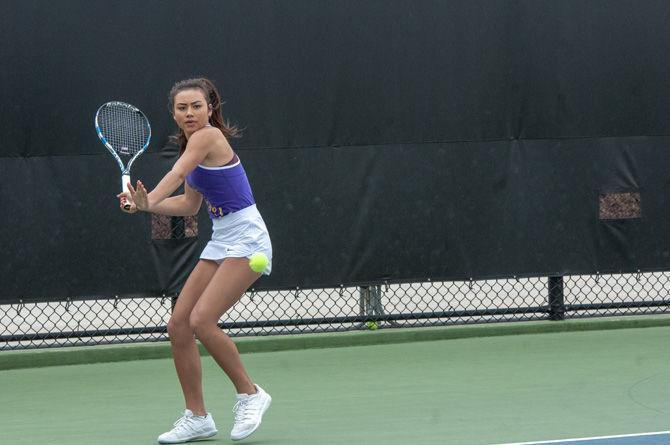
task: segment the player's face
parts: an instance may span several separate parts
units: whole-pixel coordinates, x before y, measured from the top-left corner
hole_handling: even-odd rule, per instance
[[[212,114],[211,105],[209,105],[202,90],[198,89],[187,89],[179,92],[175,95],[174,102],[173,116],[177,124],[184,132],[187,138],[193,133],[209,123],[209,118]]]

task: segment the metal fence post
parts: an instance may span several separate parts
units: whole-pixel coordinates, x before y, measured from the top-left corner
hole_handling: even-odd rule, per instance
[[[385,313],[381,300],[381,296],[382,294],[380,285],[359,286],[359,315],[383,316]]]
[[[548,279],[548,288],[549,320],[565,320],[565,315],[564,290],[563,276],[550,276]]]

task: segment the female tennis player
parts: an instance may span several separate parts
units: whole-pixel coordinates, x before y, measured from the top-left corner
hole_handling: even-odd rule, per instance
[[[248,376],[234,342],[217,326],[219,320],[263,273],[269,274],[271,270],[272,246],[266,226],[257,208],[247,176],[238,156],[229,145],[228,138],[237,136],[239,130],[223,121],[220,96],[212,82],[204,78],[184,80],[175,84],[169,93],[169,105],[179,130],[173,138],[181,148],[180,155],[173,167],[149,194],[140,180],[125,194],[119,194],[133,202],[130,209],[124,211],[135,214],[138,210],[173,216],[196,215],[204,198],[213,226],[212,237],[182,289],[168,324],[168,330],[175,366],[185,401],[185,414],[174,424],[174,428],[158,437],[158,443],[180,443],[215,436],[217,430],[211,414],[206,411],[201,381],[201,364],[195,337],[201,342],[232,382],[237,392],[231,440],[242,440],[257,430],[272,398]],[[265,271],[258,273],[250,269],[248,257],[257,252],[264,253],[270,261]],[[184,194],[171,196],[183,182]]]

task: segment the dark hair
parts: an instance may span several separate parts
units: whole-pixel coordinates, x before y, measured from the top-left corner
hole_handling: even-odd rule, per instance
[[[237,127],[224,120],[222,115],[220,95],[213,83],[208,78],[194,78],[180,81],[174,84],[170,91],[168,105],[170,112],[174,113],[174,97],[181,91],[189,89],[201,89],[212,108],[212,114],[209,120],[211,125],[220,129],[226,138],[232,138],[241,137],[241,132]],[[187,142],[186,136],[181,128],[176,133],[170,137],[170,141],[178,146],[180,150],[180,155],[184,152]]]

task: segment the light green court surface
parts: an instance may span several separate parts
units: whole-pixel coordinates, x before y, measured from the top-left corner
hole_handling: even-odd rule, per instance
[[[670,326],[655,327],[497,336],[318,349],[307,349],[243,354],[243,359],[253,378],[273,396],[273,403],[260,429],[241,444],[455,444],[490,444],[670,430]],[[87,445],[150,444],[178,418],[183,405],[172,363],[168,358],[120,362],[59,366],[0,371],[0,443],[9,445],[28,444]],[[219,429],[219,435],[206,443],[229,443],[234,390],[209,357],[202,357],[206,401]]]

